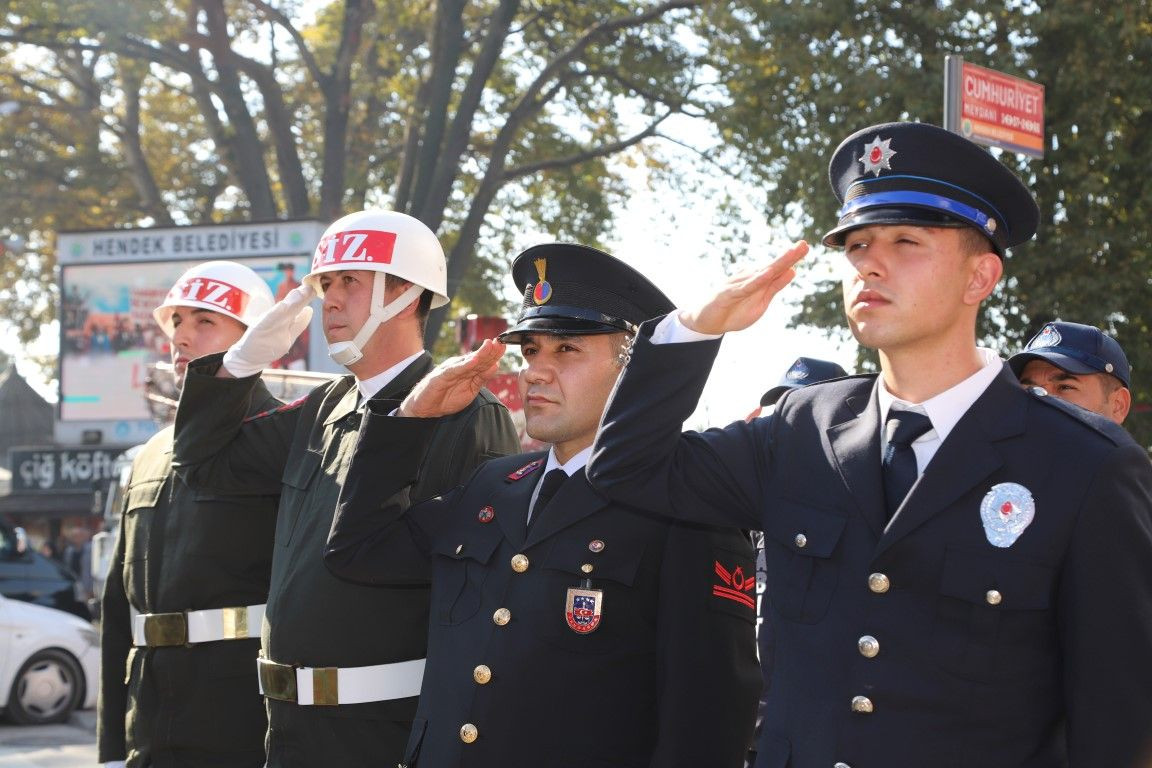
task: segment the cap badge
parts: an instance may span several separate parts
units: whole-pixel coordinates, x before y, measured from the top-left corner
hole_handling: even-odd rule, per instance
[[[1011,547],[1034,519],[1035,511],[1035,503],[1029,490],[1021,485],[1014,483],[1003,483],[992,486],[981,502],[980,512],[986,537],[993,546],[1004,548]]]
[[[811,373],[807,365],[803,361],[798,361],[785,373],[785,378],[790,381],[802,381],[808,378]]]
[[[568,588],[567,593],[565,612],[567,623],[570,629],[579,634],[587,634],[593,631],[599,626],[603,603],[603,591],[599,590],[575,588]]]
[[[891,139],[882,139],[877,135],[864,149],[864,154],[858,159],[863,165],[864,174],[871,172],[878,177],[882,170],[891,170],[890,160],[897,153],[890,148]]]
[[[1041,331],[1028,345],[1026,349],[1044,348],[1058,346],[1062,341],[1062,336],[1053,324],[1047,324]]]
[[[546,273],[547,263],[545,258],[534,259],[534,263],[539,279],[533,290],[533,300],[537,306],[547,303],[551,298],[553,294],[552,286],[546,279]]]

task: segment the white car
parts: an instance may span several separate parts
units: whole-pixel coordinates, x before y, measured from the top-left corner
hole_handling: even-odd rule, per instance
[[[9,720],[23,724],[64,722],[75,709],[95,706],[99,681],[99,636],[92,624],[63,611],[6,598],[0,595],[0,706]]]

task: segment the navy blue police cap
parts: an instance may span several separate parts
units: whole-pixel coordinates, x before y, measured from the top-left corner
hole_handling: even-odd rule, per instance
[[[1126,387],[1130,387],[1130,366],[1123,349],[1117,341],[1093,326],[1061,321],[1047,323],[1029,342],[1024,350],[1008,359],[1009,365],[1018,378],[1031,360],[1043,360],[1066,372],[1079,375],[1103,373],[1110,374],[1120,380]]]
[[[531,247],[519,254],[512,264],[513,279],[524,291],[523,304],[515,324],[497,338],[503,343],[520,344],[525,334],[582,335],[624,332],[635,333],[639,325],[647,320],[672,311],[675,307],[672,301],[641,273],[626,263],[598,249],[583,245],[564,243],[549,243]]]
[[[899,122],[868,127],[850,136],[836,149],[829,166],[829,180],[841,205],[838,225],[822,238],[825,246],[842,246],[847,232],[870,225],[908,225],[942,227],[971,226],[985,235],[1002,258],[1008,248],[1029,241],[1037,230],[1040,212],[1032,195],[1016,175],[986,150],[959,135],[930,124]]]
[[[826,380],[847,376],[847,372],[839,365],[830,361],[805,357],[799,357],[787,370],[777,385],[767,391],[761,399],[760,405],[764,407],[775,404],[784,393],[790,390]]]

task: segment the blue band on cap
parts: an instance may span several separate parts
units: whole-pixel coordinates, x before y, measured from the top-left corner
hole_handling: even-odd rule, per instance
[[[890,191],[862,195],[846,203],[839,212],[839,216],[843,217],[867,208],[914,205],[944,211],[961,219],[971,223],[983,231],[987,231],[986,225],[990,217],[978,209],[943,196],[924,192],[906,191]]]

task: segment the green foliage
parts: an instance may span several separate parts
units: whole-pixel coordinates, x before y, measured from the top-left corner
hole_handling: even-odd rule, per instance
[[[651,139],[662,120],[692,103],[697,53],[679,41],[680,32],[700,22],[702,0],[592,0],[583,3],[529,4],[514,0],[407,2],[399,0],[332,0],[322,3],[245,0],[165,0],[119,3],[102,0],[10,0],[0,21],[0,93],[20,104],[18,114],[0,122],[0,229],[24,234],[38,259],[4,259],[0,309],[30,340],[53,311],[52,251],[55,232],[67,229],[183,224],[312,216],[326,220],[368,205],[390,207],[416,215],[440,234],[450,252],[449,285],[456,298],[451,313],[502,311],[504,268],[524,231],[595,242],[607,235],[626,191],[610,159]],[[430,336],[446,314],[436,312]]]
[[[942,123],[943,63],[947,54],[1045,84],[1048,148],[1042,161],[1001,155],[1035,190],[1042,212],[1040,233],[1034,242],[1015,249],[1006,262],[1006,279],[989,302],[979,330],[983,342],[1010,356],[1047,321],[1056,318],[1098,325],[1118,338],[1133,362],[1136,411],[1126,424],[1145,445],[1152,444],[1152,294],[1151,290],[1152,184],[1146,169],[1152,167],[1152,69],[1152,23],[1148,1],[1074,0],[1057,3],[961,0],[938,3],[757,0],[748,6],[731,6],[717,19],[714,63],[724,74],[733,102],[723,105],[725,138],[738,150],[738,174],[762,188],[765,216],[794,234],[815,241],[836,221],[835,202],[824,174],[831,152],[846,135],[868,124],[907,119]],[[805,298],[794,323],[845,333],[838,286],[827,282]]]

